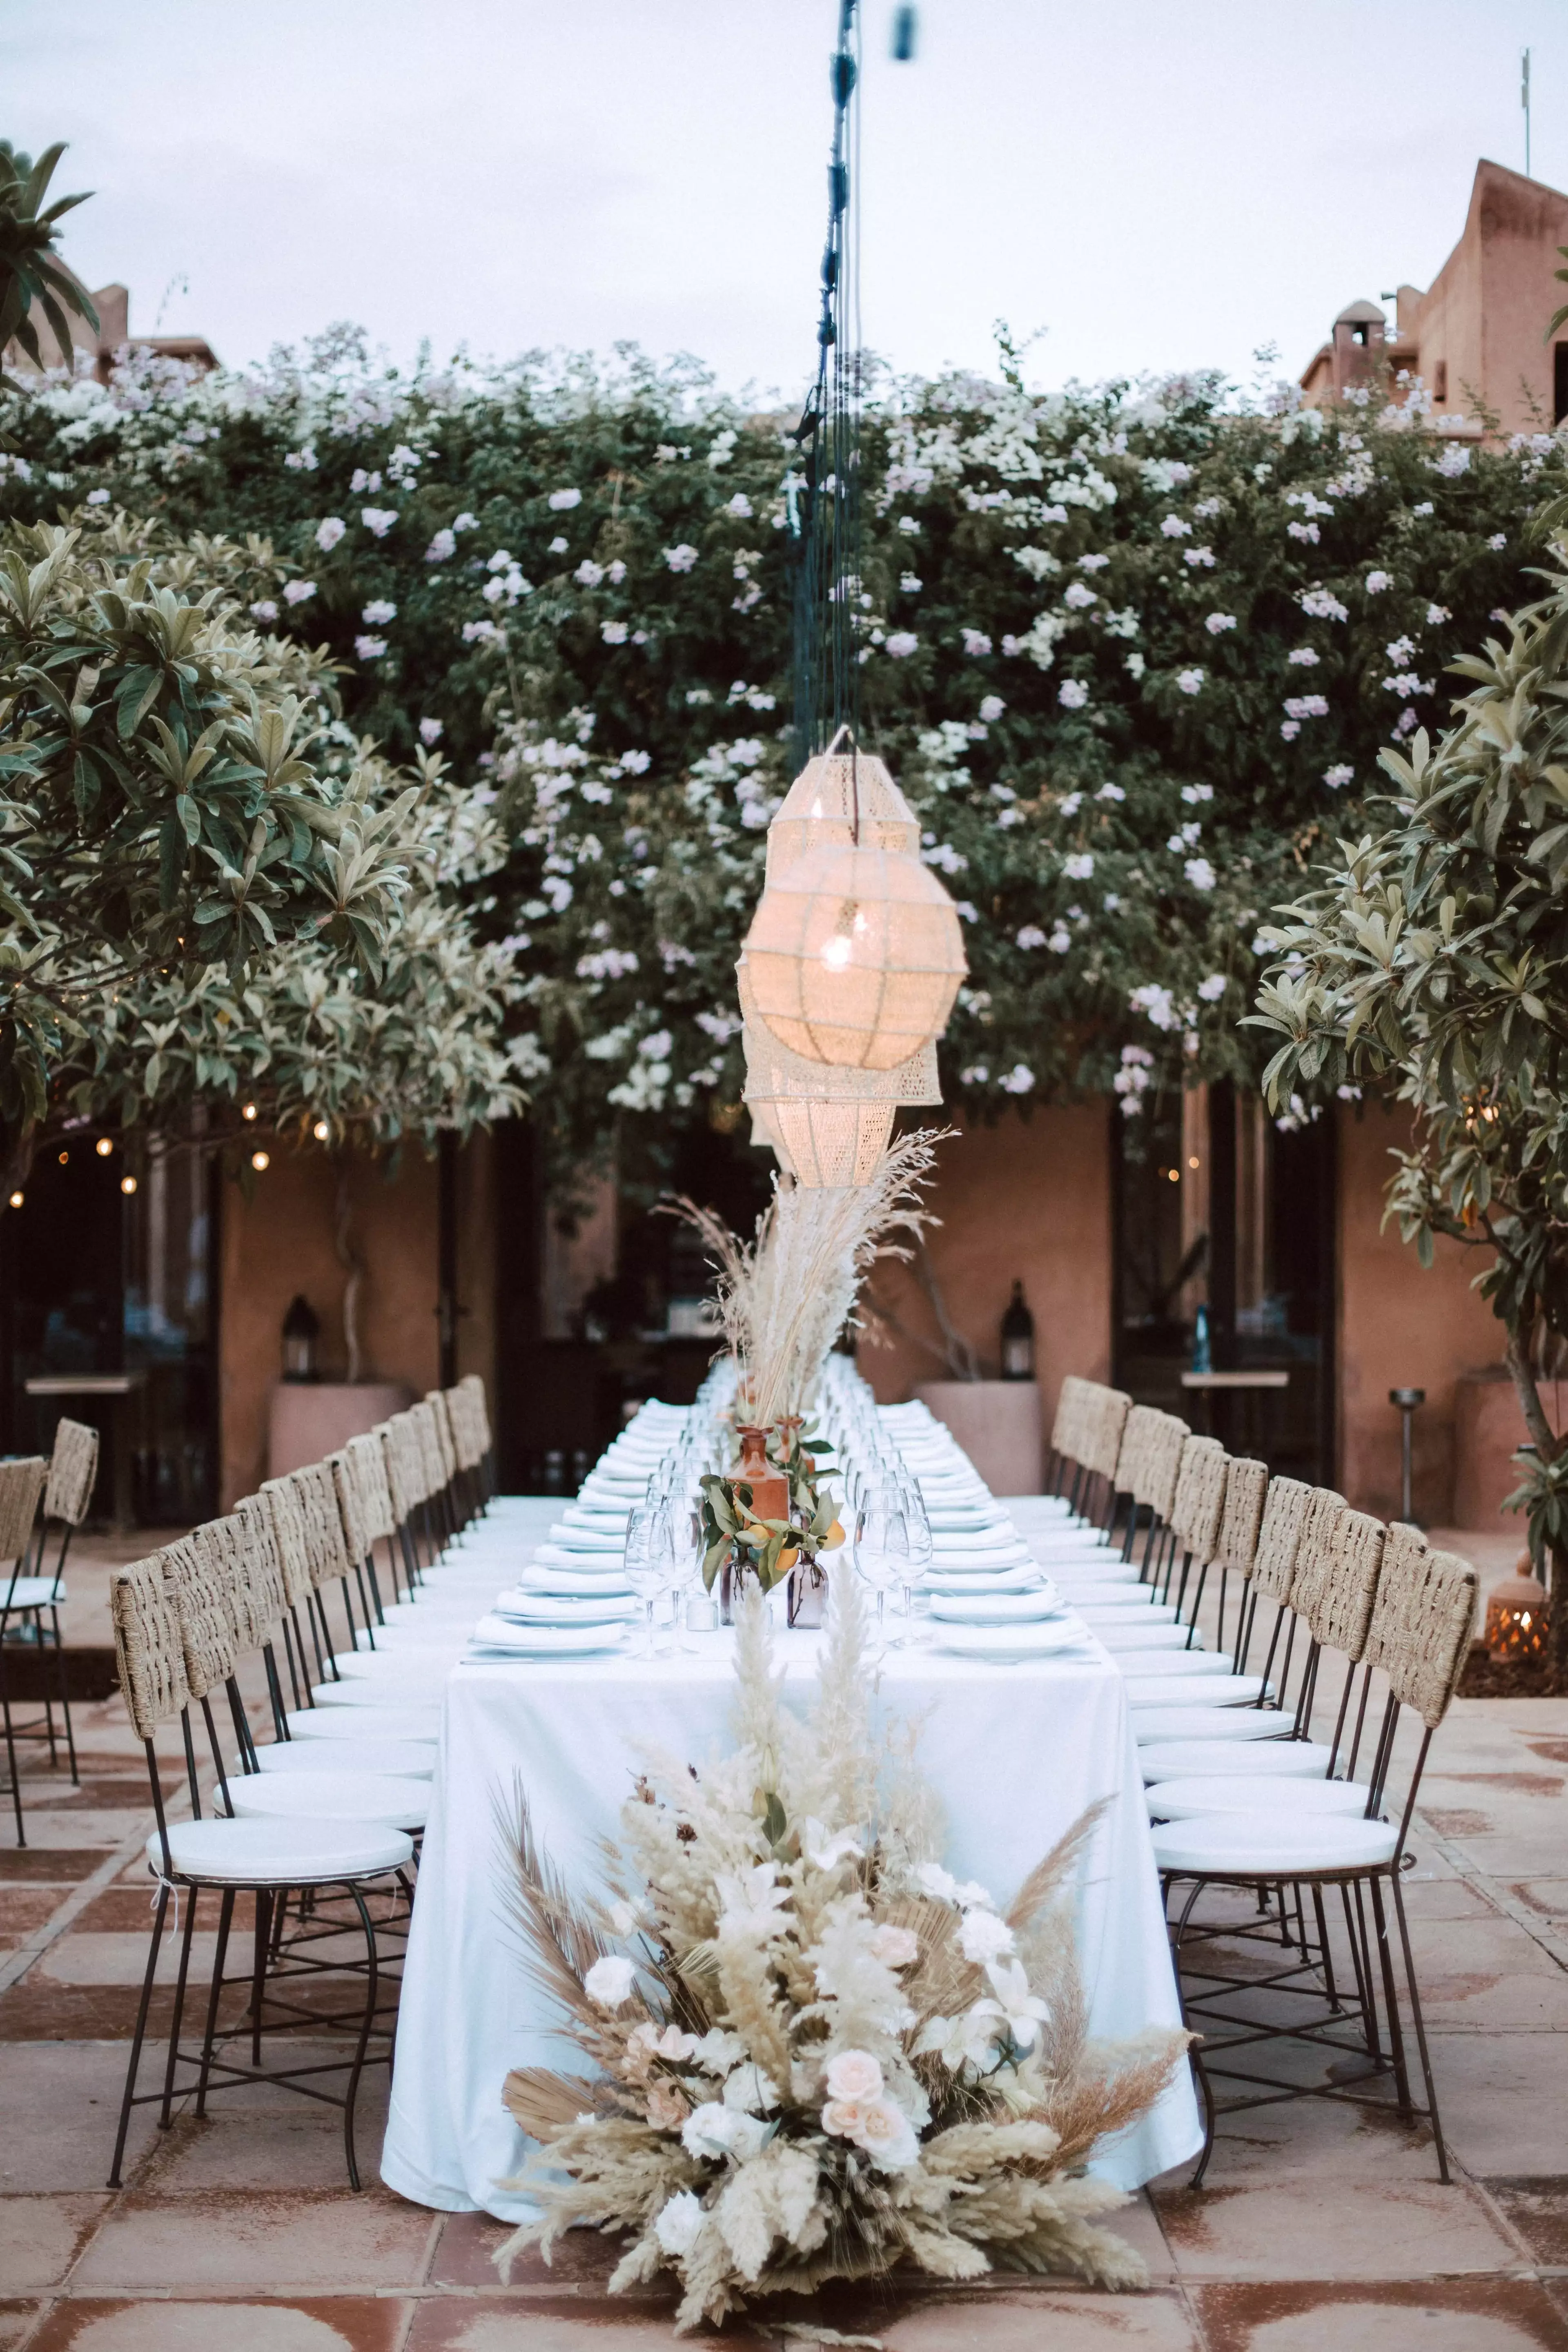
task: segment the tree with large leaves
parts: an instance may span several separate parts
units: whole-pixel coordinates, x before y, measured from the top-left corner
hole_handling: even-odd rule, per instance
[[[1554,1647],[1559,1675],[1568,1673],[1568,1433],[1553,1429],[1542,1389],[1568,1353],[1568,540],[1561,509],[1541,520],[1551,549],[1547,595],[1508,619],[1482,652],[1452,665],[1472,689],[1457,705],[1457,723],[1434,744],[1422,729],[1406,754],[1388,749],[1382,757],[1394,788],[1384,825],[1340,845],[1340,862],[1322,885],[1286,906],[1267,935],[1277,953],[1250,1020],[1281,1039],[1264,1080],[1274,1105],[1359,1084],[1394,1091],[1412,1110],[1415,1134],[1390,1185],[1389,1212],[1428,1265],[1439,1234],[1479,1254],[1477,1284],[1507,1331],[1506,1358],[1529,1433],[1521,1491],[1536,1559],[1552,1560]]]
[[[62,216],[88,199],[85,192],[61,197],[46,205],[44,200],[65,146],[58,142],[35,160],[0,140],[0,372],[5,349],[14,339],[37,368],[45,364],[33,312],[35,306],[46,319],[62,355],[71,354],[82,322],[96,335],[100,322],[86,289],[58,254],[58,229]]]

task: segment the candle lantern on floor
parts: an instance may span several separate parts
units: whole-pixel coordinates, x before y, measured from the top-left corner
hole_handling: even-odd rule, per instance
[[[1544,1654],[1549,1625],[1550,1598],[1543,1585],[1532,1573],[1529,1553],[1521,1554],[1514,1576],[1495,1586],[1488,1600],[1483,1641],[1488,1653],[1495,1661],[1536,1659]]]
[[[317,1348],[321,1330],[321,1321],[302,1294],[294,1296],[282,1324],[282,1379],[289,1383],[307,1383],[318,1381]]]

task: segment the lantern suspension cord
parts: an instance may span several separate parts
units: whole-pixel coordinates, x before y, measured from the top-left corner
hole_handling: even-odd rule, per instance
[[[859,674],[854,624],[861,593],[859,432],[862,377],[858,291],[859,27],[857,0],[838,0],[837,41],[829,64],[834,115],[828,173],[828,223],[821,271],[816,378],[795,436],[804,461],[804,499],[788,501],[797,530],[794,646],[794,716],[798,766],[847,729],[851,759],[855,760],[859,705]],[[860,837],[858,774],[853,768],[853,838]]]

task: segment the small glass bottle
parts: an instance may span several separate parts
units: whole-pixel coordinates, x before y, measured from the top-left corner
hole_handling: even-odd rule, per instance
[[[1021,1281],[1013,1281],[1012,1297],[1001,1322],[1001,1376],[1004,1380],[1032,1381],[1035,1376],[1035,1320],[1026,1304]]]
[[[1208,1309],[1205,1304],[1199,1303],[1195,1313],[1191,1369],[1194,1374],[1206,1375],[1213,1372],[1211,1328]]]

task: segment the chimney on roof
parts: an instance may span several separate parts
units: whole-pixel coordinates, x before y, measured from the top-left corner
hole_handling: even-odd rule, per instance
[[[1364,382],[1373,373],[1382,358],[1385,340],[1386,314],[1378,305],[1365,299],[1349,304],[1336,318],[1331,335],[1332,380],[1335,394],[1342,394],[1347,387]]]

